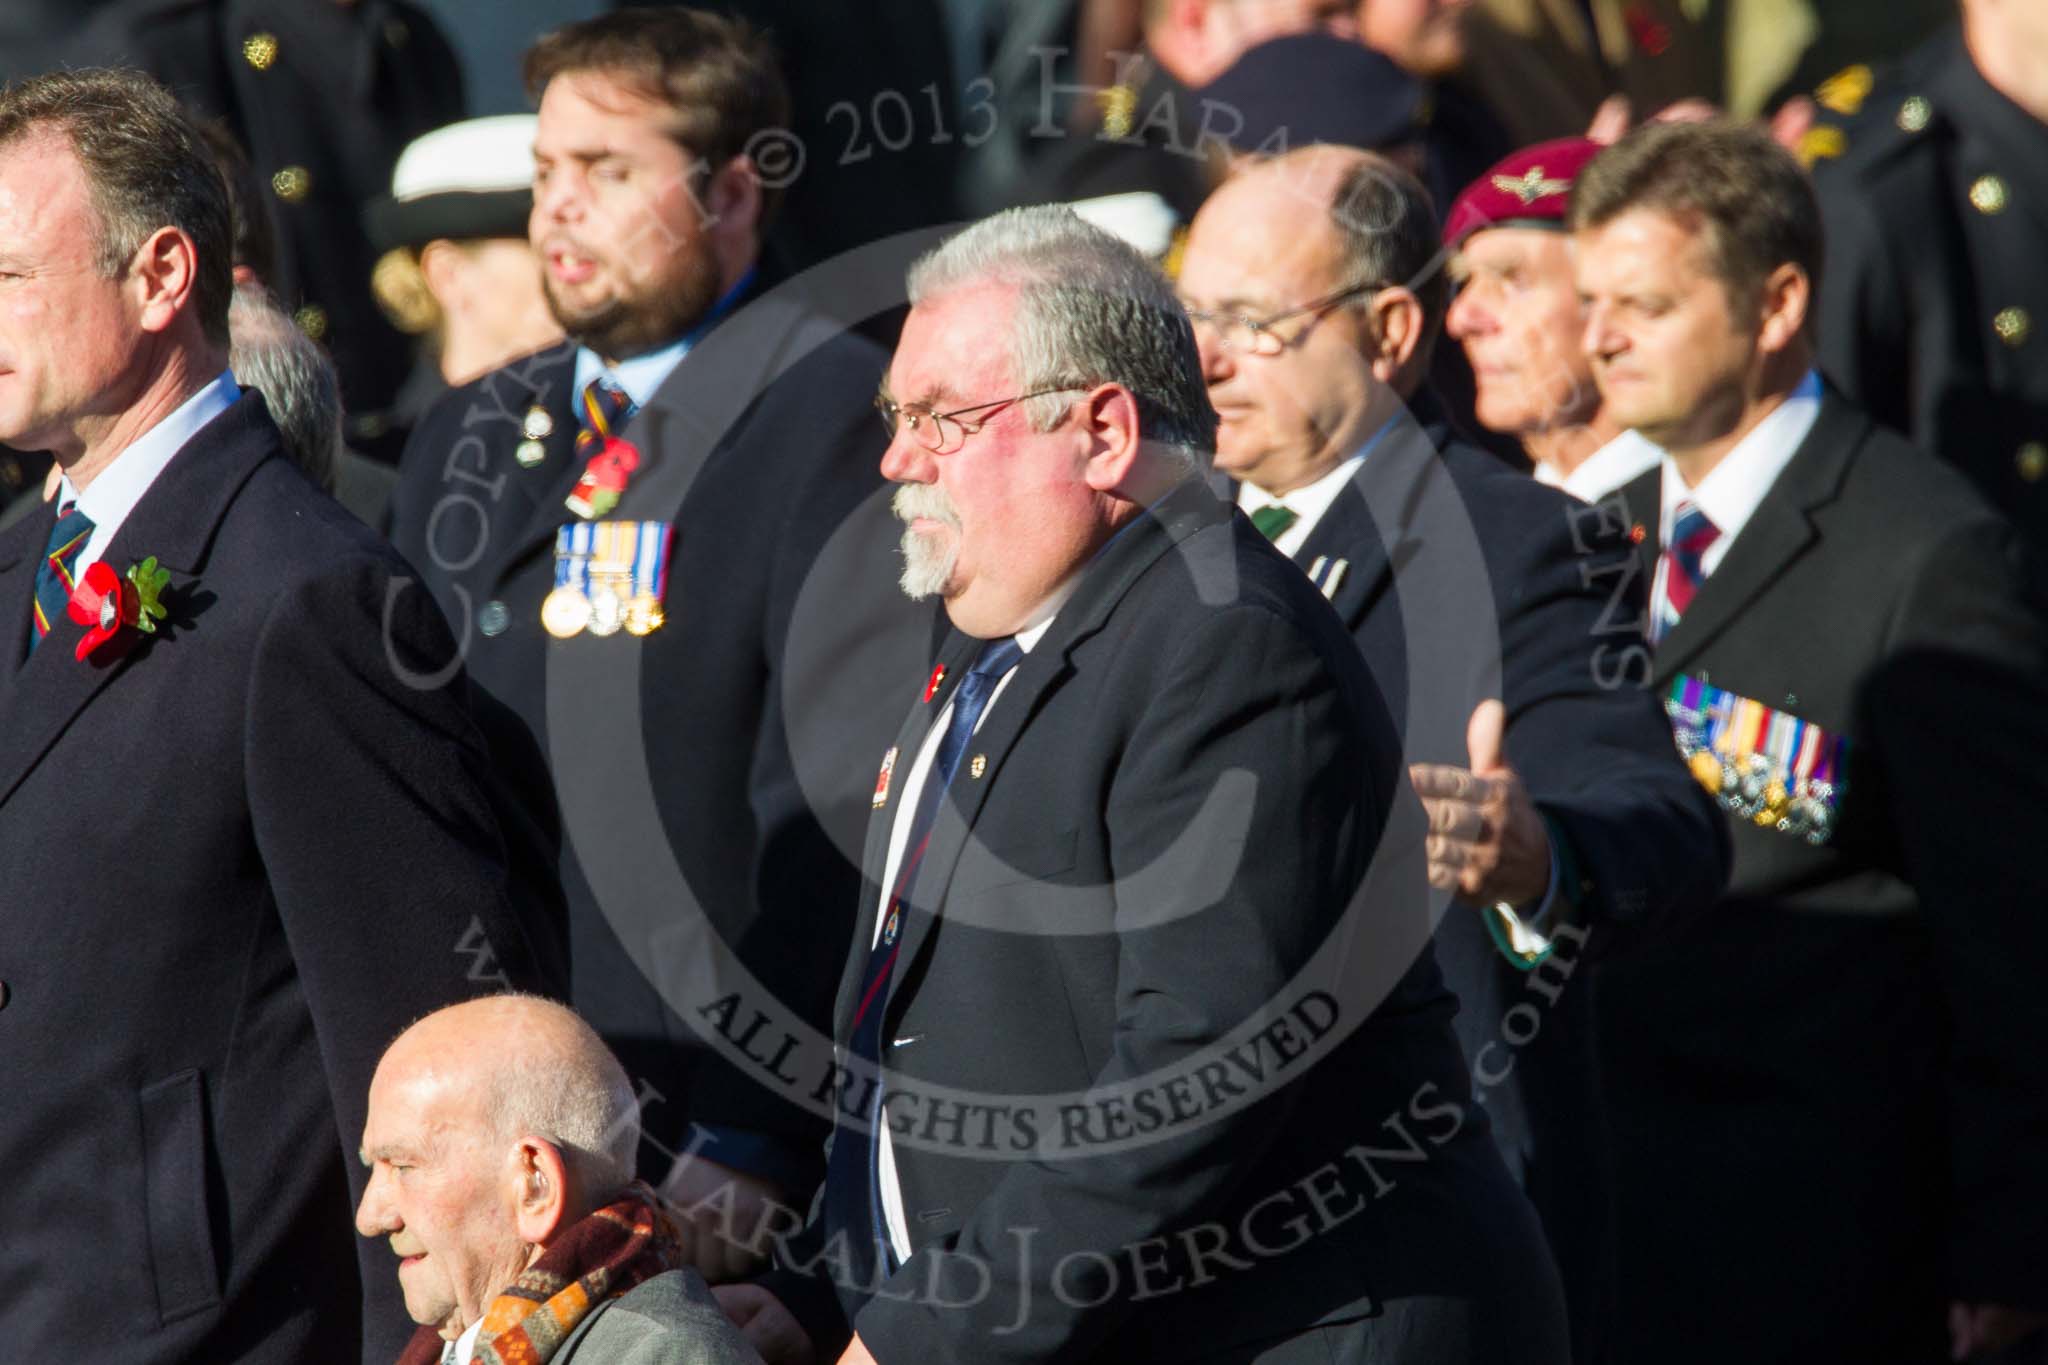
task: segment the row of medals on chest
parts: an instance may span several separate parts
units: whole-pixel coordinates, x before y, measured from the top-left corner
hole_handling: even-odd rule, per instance
[[[542,625],[553,637],[567,639],[586,631],[599,637],[612,636],[622,629],[636,636],[648,636],[665,622],[660,597],[647,585],[635,583],[635,568],[639,545],[639,523],[607,522],[593,525],[592,550],[588,555],[575,555],[568,583],[557,585],[542,603]],[[545,457],[544,443],[553,430],[553,419],[544,407],[537,404],[526,413],[522,423],[522,440],[514,454],[520,466],[535,468]],[[587,578],[589,588],[585,592],[577,580]]]

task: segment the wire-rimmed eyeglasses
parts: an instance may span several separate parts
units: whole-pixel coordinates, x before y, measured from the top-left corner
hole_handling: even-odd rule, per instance
[[[1258,319],[1241,314],[1190,308],[1186,310],[1192,323],[1213,329],[1222,348],[1236,354],[1278,355],[1291,343],[1274,330],[1277,325],[1305,315],[1319,315],[1339,303],[1361,294],[1376,292],[1393,287],[1382,281],[1365,281],[1343,287],[1309,302]]]
[[[929,451],[942,453],[957,447],[968,436],[977,433],[1001,408],[1037,397],[1078,391],[1081,386],[1068,385],[938,412],[925,403],[898,403],[884,394],[875,395],[874,405],[892,439],[901,425],[908,428],[913,438]]]

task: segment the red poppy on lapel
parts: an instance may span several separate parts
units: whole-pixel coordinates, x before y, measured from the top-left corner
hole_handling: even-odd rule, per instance
[[[157,621],[167,616],[159,598],[169,579],[169,572],[159,567],[153,556],[131,567],[125,575],[118,574],[102,560],[92,563],[80,577],[67,604],[67,613],[74,622],[89,627],[75,648],[75,657],[84,662],[127,629],[154,634]]]

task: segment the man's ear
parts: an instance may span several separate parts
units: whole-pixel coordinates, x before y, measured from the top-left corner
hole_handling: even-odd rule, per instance
[[[1128,489],[1137,470],[1142,444],[1136,399],[1129,390],[1118,384],[1102,384],[1087,393],[1076,405],[1076,419],[1089,442],[1082,475],[1087,485],[1098,493]]]
[[[1794,342],[1804,330],[1812,299],[1811,283],[1805,271],[1797,265],[1787,262],[1777,267],[1765,280],[1759,298],[1760,319],[1759,338],[1760,349],[1768,353],[1782,352]]]
[[[1390,386],[1418,359],[1426,330],[1426,315],[1421,301],[1410,289],[1395,285],[1372,295],[1368,305],[1368,323],[1379,346],[1372,362],[1374,378],[1382,384]]]
[[[130,262],[130,279],[139,287],[140,325],[147,332],[164,332],[191,302],[198,278],[198,253],[193,239],[181,229],[167,225],[154,231],[144,242]]]
[[[549,1243],[570,1219],[566,1164],[555,1144],[530,1134],[518,1140],[508,1158],[508,1172],[519,1237],[524,1242],[540,1247]]]
[[[707,179],[698,198],[698,209],[703,216],[706,231],[722,242],[751,248],[758,238],[761,225],[763,196],[760,173],[749,156],[742,154],[729,160]]]

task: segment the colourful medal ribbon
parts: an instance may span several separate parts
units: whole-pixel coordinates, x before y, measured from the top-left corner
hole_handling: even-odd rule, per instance
[[[590,590],[590,562],[594,547],[596,526],[589,522],[579,522],[571,527],[573,549],[571,586],[587,597]]]
[[[555,552],[556,561],[554,586],[557,591],[566,590],[571,585],[572,567],[572,526],[565,525],[558,528]]]
[[[649,521],[638,524],[634,564],[633,583],[636,596],[644,594],[662,600],[665,588],[666,556],[670,531],[670,523]]]

